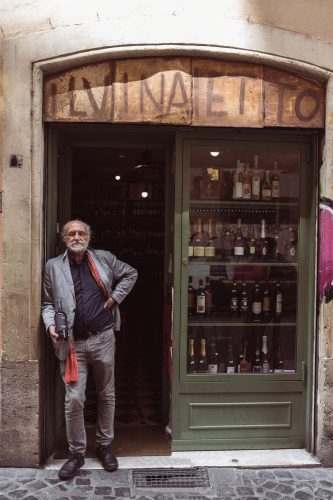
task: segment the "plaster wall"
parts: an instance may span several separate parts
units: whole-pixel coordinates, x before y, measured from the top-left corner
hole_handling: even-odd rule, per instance
[[[3,208],[3,311],[1,417],[1,441],[0,458],[3,465],[36,465],[38,456],[39,408],[40,386],[38,382],[38,336],[42,334],[40,326],[40,293],[43,262],[43,176],[44,156],[42,116],[42,76],[79,64],[111,58],[175,55],[192,55],[251,61],[275,66],[323,80],[329,80],[333,66],[333,44],[298,33],[254,23],[237,16],[225,18],[216,15],[217,3],[213,2],[215,10],[198,14],[198,4],[184,2],[173,14],[168,6],[150,4],[151,14],[144,16],[138,5],[125,16],[124,8],[118,5],[111,14],[105,10],[105,16],[96,21],[81,3],[71,21],[67,18],[54,27],[55,16],[65,15],[57,1],[58,8],[52,14],[52,28],[36,25],[34,33],[25,35],[14,31],[8,36],[3,28],[3,149],[2,154],[4,193]],[[333,455],[333,423],[330,406],[333,377],[333,351],[320,349],[322,359],[320,367],[322,384],[318,384],[317,453],[325,463],[331,463]],[[327,110],[326,155],[322,169],[326,196],[333,199],[333,145],[332,124],[333,102],[329,97]],[[321,310],[319,325],[319,345],[324,346],[330,342],[333,326],[329,323],[330,307]],[[14,153],[23,154],[23,168],[9,167],[9,156]],[[88,15],[81,25],[80,16]],[[16,413],[10,412],[14,408],[21,408]],[[265,2],[250,2],[259,6]],[[168,16],[161,15],[168,8]],[[331,95],[331,83],[327,94]]]

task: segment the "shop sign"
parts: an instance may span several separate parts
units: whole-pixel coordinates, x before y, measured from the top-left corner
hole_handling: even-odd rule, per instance
[[[195,58],[144,58],[103,62],[74,68],[60,74],[46,77],[44,81],[44,121],[172,124],[179,125],[233,127],[289,127],[324,128],[324,112],[325,90],[323,85],[314,81],[299,77],[293,74],[262,65]]]

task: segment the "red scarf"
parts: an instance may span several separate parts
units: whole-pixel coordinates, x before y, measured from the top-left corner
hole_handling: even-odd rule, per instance
[[[72,336],[69,352],[66,360],[65,379],[65,384],[78,381],[78,366],[73,337]],[[105,285],[101,278],[96,265],[88,250],[86,253],[87,257],[88,265],[93,277],[98,285],[102,291],[106,299],[108,298],[107,290]]]

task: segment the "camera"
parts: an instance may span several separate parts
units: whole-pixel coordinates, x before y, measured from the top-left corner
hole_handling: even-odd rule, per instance
[[[69,332],[68,328],[67,315],[63,311],[59,310],[55,313],[55,329],[59,339],[68,340]]]

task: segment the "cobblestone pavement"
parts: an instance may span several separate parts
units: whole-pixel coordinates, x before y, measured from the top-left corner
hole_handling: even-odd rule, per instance
[[[133,486],[132,479],[132,471],[128,469],[121,469],[113,473],[109,473],[103,470],[81,470],[75,478],[67,481],[59,481],[56,470],[4,468],[0,469],[0,499],[40,499],[75,500],[94,499],[113,500],[117,499],[164,500],[174,500],[178,499],[191,500],[217,499],[226,500],[253,500],[257,499],[278,500],[296,499],[300,500],[317,499],[333,499],[333,468],[316,467],[312,468],[246,469],[208,467],[208,471],[210,483],[210,488],[153,488],[139,489]]]

